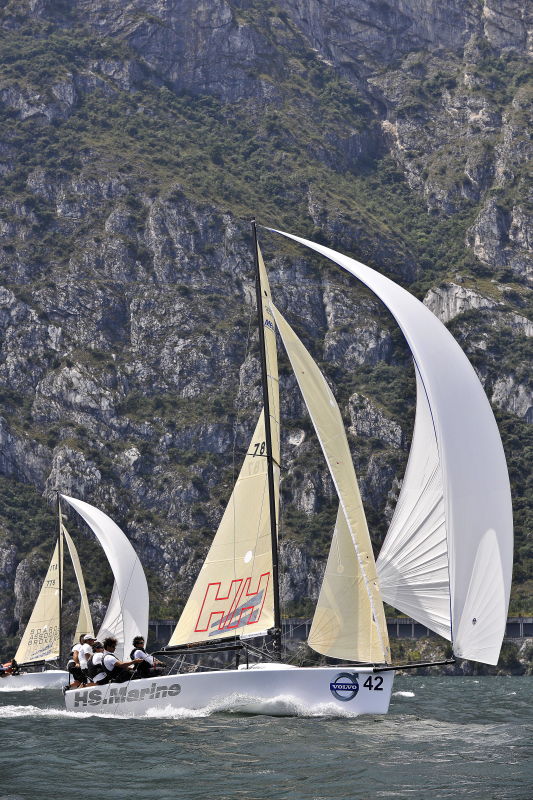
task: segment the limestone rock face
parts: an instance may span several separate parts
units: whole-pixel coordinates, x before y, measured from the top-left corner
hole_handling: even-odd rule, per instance
[[[461,313],[475,309],[496,309],[504,304],[482,295],[466,287],[454,284],[432,288],[424,299],[424,303],[442,322],[447,323]]]
[[[351,420],[351,430],[354,434],[372,437],[380,440],[393,447],[401,447],[403,440],[403,436],[401,428],[395,421],[387,418],[374,403],[362,395],[356,393],[349,398],[348,408]]]
[[[499,416],[524,435],[533,418],[529,347],[533,335],[531,213],[526,164],[531,155],[531,91],[526,77],[532,24],[522,0],[282,0],[274,6],[249,0],[70,0],[9,0],[0,4],[7,56],[0,67],[0,175],[6,187],[0,199],[0,493],[0,637],[22,631],[43,572],[46,542],[13,544],[10,492],[32,487],[46,510],[59,490],[100,506],[123,526],[147,568],[157,614],[171,615],[181,609],[222,515],[262,405],[249,217],[284,228],[353,255],[413,291],[449,328],[469,356]],[[323,370],[344,416],[374,545],[378,548],[394,510],[408,454],[416,401],[411,358],[398,328],[378,300],[341,271],[259,228],[274,300]],[[286,357],[280,354],[282,433],[282,596],[290,609],[317,597],[337,507],[336,493]],[[108,595],[90,587],[93,610],[101,618]],[[23,50],[23,60],[9,45],[12,37]]]
[[[8,536],[8,530],[2,529],[2,542],[0,545],[0,589],[1,593],[0,608],[0,635],[5,637],[15,633],[13,620],[14,618],[14,612],[15,598],[13,592],[13,576],[15,572],[18,559],[18,555],[16,546],[7,542]]]

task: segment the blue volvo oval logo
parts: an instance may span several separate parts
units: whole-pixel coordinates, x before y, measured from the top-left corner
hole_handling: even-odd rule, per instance
[[[358,673],[340,673],[334,681],[330,683],[330,689],[334,697],[342,701],[349,701],[356,697],[359,690],[358,677]]]

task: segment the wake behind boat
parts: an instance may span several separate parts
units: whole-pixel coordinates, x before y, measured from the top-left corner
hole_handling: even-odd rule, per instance
[[[363,281],[392,310],[413,352],[417,384],[417,408],[411,452],[397,507],[376,565],[342,417],[331,389],[312,358],[272,301],[265,267],[255,238],[257,300],[264,403],[237,482],[210,549],[165,653],[175,656],[175,675],[77,690],[66,693],[67,709],[136,715],[170,709],[236,708],[263,713],[293,713],[296,706],[310,713],[387,713],[394,676],[383,605],[383,599],[451,641],[456,656],[496,664],[505,628],[512,566],[512,523],[509,481],[500,438],[490,406],[474,371],[450,333],[426,307],[406,291],[368,267],[327,248],[283,233],[328,257]],[[280,334],[331,474],[340,503],[325,573],[308,641],[313,650],[342,663],[325,667],[296,667],[281,662],[281,623],[278,572],[278,534],[280,458],[280,429],[276,329]],[[190,655],[234,650],[236,658],[232,669],[189,672]],[[263,637],[263,649],[249,645],[250,637]]]

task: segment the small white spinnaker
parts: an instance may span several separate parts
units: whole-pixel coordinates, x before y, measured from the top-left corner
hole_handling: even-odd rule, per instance
[[[76,510],[89,526],[99,541],[106,555],[113,573],[115,581],[108,609],[97,636],[100,640],[111,634],[118,640],[116,655],[120,659],[129,654],[133,637],[139,635],[147,639],[149,603],[148,589],[142,565],[133,547],[123,532],[104,512],[85,502],[65,495],[60,496]]]

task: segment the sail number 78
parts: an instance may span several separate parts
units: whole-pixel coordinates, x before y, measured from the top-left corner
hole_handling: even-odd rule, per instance
[[[263,442],[258,442],[253,444],[254,452],[253,450],[252,456],[254,457],[258,455],[262,456],[265,455],[266,445],[265,441],[261,441]]]

